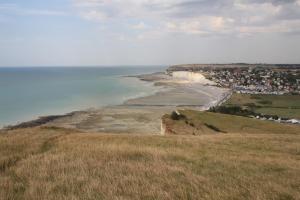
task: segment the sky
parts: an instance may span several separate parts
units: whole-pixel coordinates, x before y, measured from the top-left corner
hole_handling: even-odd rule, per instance
[[[190,63],[232,63],[237,62],[260,63],[300,63],[300,0],[0,0],[0,66],[65,66],[100,65],[104,66],[113,65],[166,65]]]

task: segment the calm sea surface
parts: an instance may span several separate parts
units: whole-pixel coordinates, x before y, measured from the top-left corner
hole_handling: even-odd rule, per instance
[[[0,70],[0,127],[6,125],[13,124],[24,121],[33,119],[39,116],[47,115],[62,114],[76,110],[119,104],[128,99],[154,93],[158,90],[151,83],[143,82],[135,78],[125,78],[121,76],[132,75],[162,71],[166,69],[165,67],[73,67],[47,67],[35,68],[31,67],[9,68],[2,67]]]

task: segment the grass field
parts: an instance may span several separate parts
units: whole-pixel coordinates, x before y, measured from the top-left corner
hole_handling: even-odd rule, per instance
[[[260,129],[260,132],[242,128],[236,124],[237,120],[244,125],[248,119],[211,113],[201,113],[193,111],[186,111],[188,121],[193,120],[194,126],[207,123],[218,127],[228,133],[213,134],[209,132],[200,136],[186,135],[153,136],[147,135],[110,135],[104,134],[82,133],[70,130],[51,128],[35,128],[10,131],[0,134],[0,199],[8,200],[15,199],[109,199],[217,199],[300,199],[300,133],[298,127],[259,121],[256,130]]]
[[[193,134],[198,135],[214,133],[233,133],[256,134],[300,134],[300,126],[294,125],[285,124],[281,124],[276,122],[264,121],[256,119],[245,117],[216,113],[208,112],[201,112],[190,110],[184,110],[179,112],[185,116],[186,116],[186,119],[178,120],[171,120],[169,115],[164,116],[166,122],[169,126],[174,132],[176,134],[183,135],[181,134],[189,135]],[[216,131],[210,127],[214,127],[220,131]]]
[[[258,95],[242,94],[238,94],[236,93],[232,95],[232,97],[224,104],[227,105],[237,105],[242,106],[253,107],[255,112],[265,114],[273,115],[277,115],[282,117],[295,118],[300,119],[300,95],[264,95],[256,94]]]

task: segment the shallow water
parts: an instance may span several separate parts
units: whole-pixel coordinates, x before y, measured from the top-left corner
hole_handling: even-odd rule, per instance
[[[126,100],[131,98],[153,94],[159,89],[152,85],[154,84],[141,81],[135,78],[126,78],[121,76],[149,73],[166,70],[166,67],[158,67],[39,67],[0,68],[0,127],[6,125],[33,119],[39,116],[47,115],[62,114],[76,110],[80,110],[89,108],[120,104]]]

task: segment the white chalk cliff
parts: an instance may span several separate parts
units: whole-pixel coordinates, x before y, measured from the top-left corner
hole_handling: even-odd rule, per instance
[[[177,79],[194,83],[206,84],[211,85],[215,85],[215,83],[214,82],[207,79],[201,73],[185,71],[175,71],[173,72],[172,73],[172,77]]]

